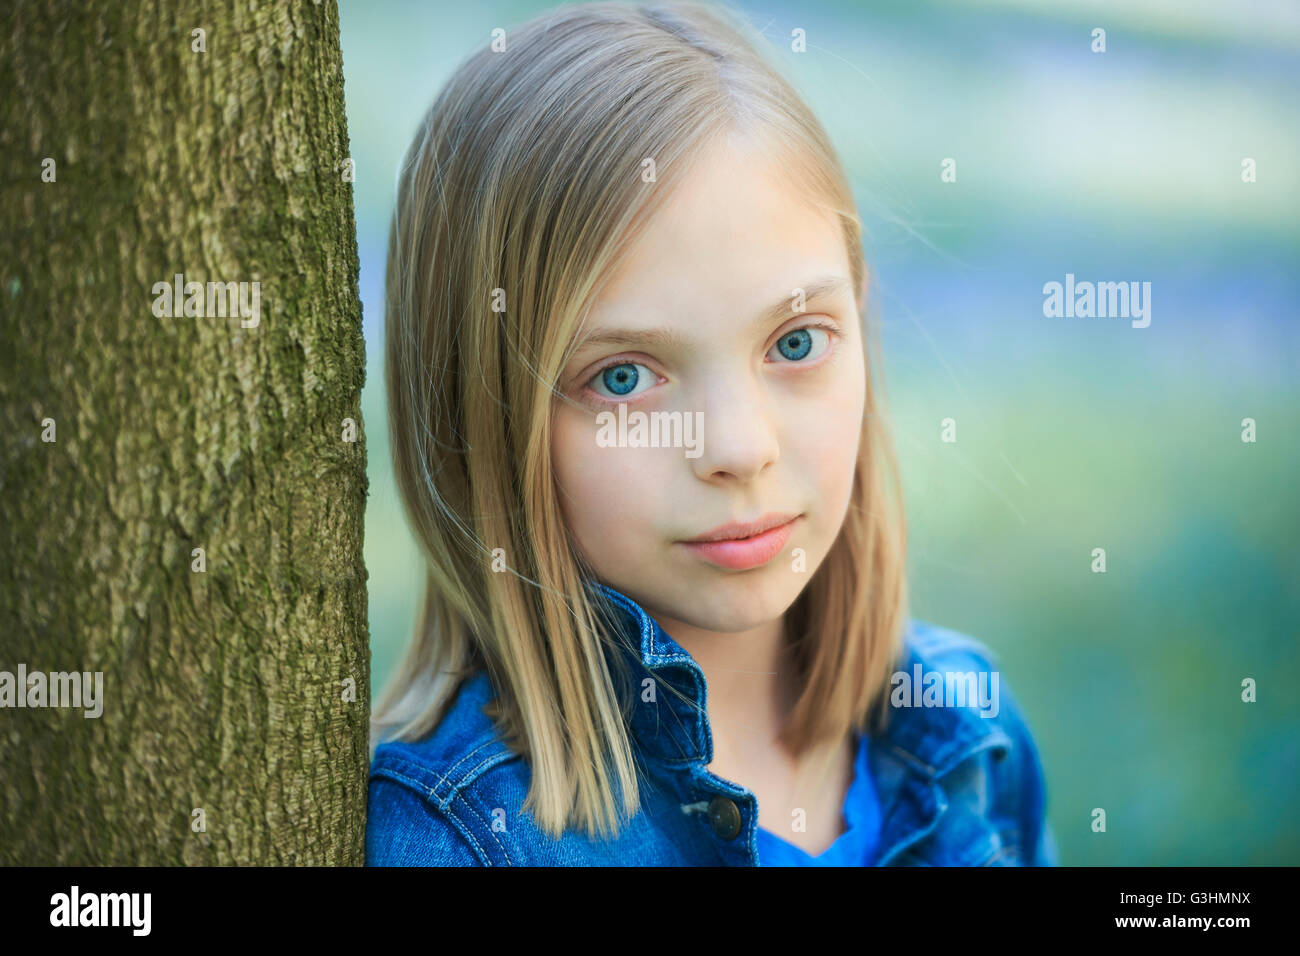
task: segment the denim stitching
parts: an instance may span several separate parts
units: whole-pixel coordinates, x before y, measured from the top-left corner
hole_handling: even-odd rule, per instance
[[[472,770],[462,776],[459,783],[454,783],[449,779],[422,765],[416,765],[422,770],[431,774],[453,789],[448,796],[446,813],[450,814],[450,803],[459,794],[468,793],[464,785],[465,781],[472,778],[493,760],[501,755],[493,753],[489,755]],[[492,833],[492,839],[507,860],[507,865],[511,865],[508,852],[479,811],[468,800],[466,796],[462,795],[462,803],[471,810],[487,832]],[[451,769],[458,767],[472,756],[492,744],[495,740],[489,740],[467,754]],[[425,787],[431,797],[436,797],[436,791]]]
[[[490,746],[494,741],[493,737],[489,739],[464,755],[448,770],[448,776],[452,775],[462,764],[485,747]],[[472,776],[474,771],[471,771],[466,777]]]
[[[904,758],[910,763],[923,770],[928,776],[933,777],[935,774],[935,768],[908,751],[903,749],[897,745],[891,743],[890,750],[896,754]]]
[[[488,856],[471,831],[450,809],[439,806],[437,802],[427,799],[433,795],[433,790],[420,782],[408,777],[393,769],[385,768],[384,773],[399,781],[410,785],[418,791],[423,791],[427,802],[433,806],[435,810],[455,826],[456,832],[464,837],[474,848],[487,865],[492,865]],[[510,858],[506,854],[507,862]]]
[[[1019,848],[1014,845],[1004,845],[990,856],[985,862],[979,865],[987,867],[997,860],[1006,855],[1010,855],[1014,858],[1019,852]]]
[[[452,789],[447,804],[460,788],[435,771],[421,764],[398,757],[388,757],[383,765],[378,766],[372,771],[371,776],[384,773],[389,773],[411,783],[423,792],[439,806],[439,810],[443,809],[443,801],[436,788],[428,786],[428,784],[411,777],[401,776],[397,770],[390,768],[387,764],[399,764],[436,777],[440,782],[448,785]]]
[[[476,816],[478,820],[484,827],[487,832],[491,834],[493,841],[500,850],[506,861],[506,865],[513,865],[510,860],[509,854],[499,839],[495,836],[495,832],[474,805],[470,803],[466,797],[462,797],[462,803]]]

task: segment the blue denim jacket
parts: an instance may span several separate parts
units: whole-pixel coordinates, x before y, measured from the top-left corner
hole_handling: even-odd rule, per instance
[[[371,765],[366,846],[366,865],[680,866],[757,865],[757,799],[751,791],[711,773],[712,739],[707,719],[705,678],[697,663],[639,605],[615,590],[595,584],[609,602],[630,649],[639,647],[640,665],[657,681],[669,681],[699,706],[691,708],[670,693],[659,693],[655,706],[635,706],[628,725],[638,757],[641,807],[615,839],[600,841],[570,828],[557,840],[542,832],[522,808],[530,782],[529,764],[506,746],[481,708],[493,693],[486,671],[480,670],[464,682],[440,726],[419,742],[388,741],[377,746]],[[882,824],[875,865],[944,866],[1058,865],[1057,848],[1045,816],[1045,783],[1034,741],[1006,684],[999,680],[997,716],[982,716],[977,706],[894,706],[885,734],[871,741],[871,771],[880,802]],[[905,630],[903,673],[994,671],[993,656],[977,640],[913,619]]]

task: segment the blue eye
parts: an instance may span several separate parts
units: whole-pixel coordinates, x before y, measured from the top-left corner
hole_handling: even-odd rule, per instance
[[[774,347],[784,358],[794,362],[801,362],[809,357],[818,358],[829,344],[830,336],[826,330],[818,327],[809,327],[792,330],[784,334]],[[813,333],[820,335],[822,340],[819,348]]]
[[[648,367],[638,363],[622,363],[610,366],[593,376],[592,383],[593,390],[603,397],[615,399],[625,398],[637,393],[637,385],[643,383],[647,386],[642,391],[655,384],[656,376]],[[609,390],[607,394],[597,386],[602,385]]]

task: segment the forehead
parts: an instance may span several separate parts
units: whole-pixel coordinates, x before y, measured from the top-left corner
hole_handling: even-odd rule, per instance
[[[634,239],[620,264],[594,302],[588,327],[637,327],[676,319],[688,326],[707,319],[746,322],[813,276],[851,274],[842,229],[836,214],[812,202],[807,189],[791,179],[793,168],[761,149],[724,140],[705,152]]]

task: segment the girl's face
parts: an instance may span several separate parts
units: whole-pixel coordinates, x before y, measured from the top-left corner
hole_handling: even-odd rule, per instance
[[[865,362],[847,252],[838,223],[790,186],[786,168],[736,141],[725,141],[708,155],[654,217],[596,303],[580,335],[585,341],[562,372],[558,387],[583,407],[556,402],[552,456],[564,518],[584,556],[602,582],[634,599],[653,615],[712,631],[737,632],[774,621],[791,606],[829,551],[842,525],[851,495],[865,401]],[[756,542],[701,548],[685,544],[730,522],[793,521]],[[620,429],[618,404],[626,403],[626,429]]]

